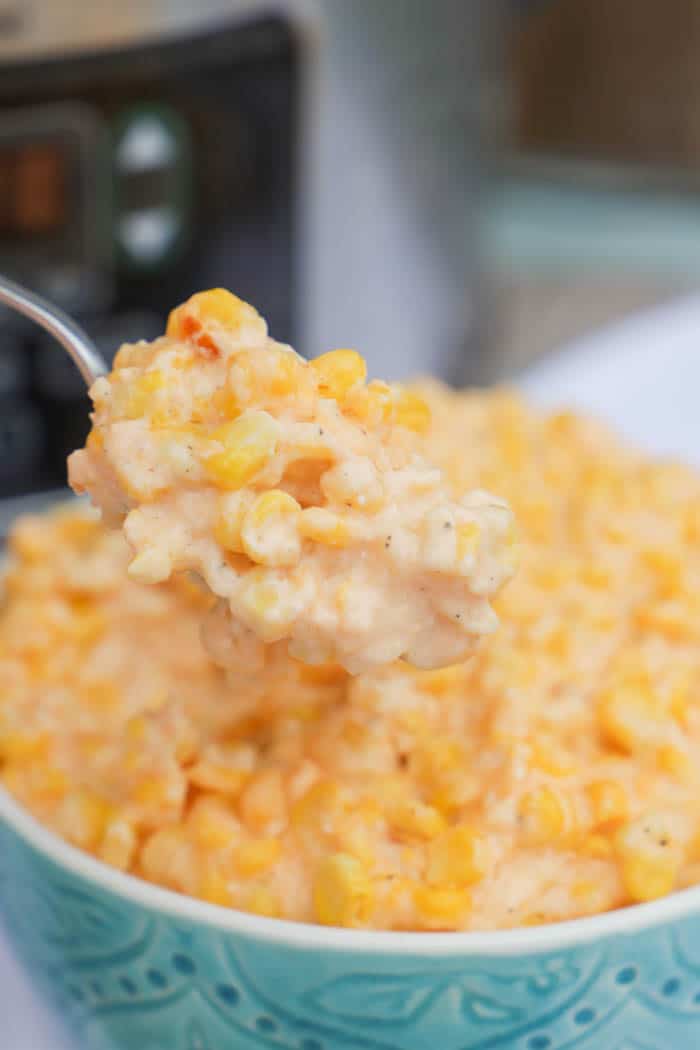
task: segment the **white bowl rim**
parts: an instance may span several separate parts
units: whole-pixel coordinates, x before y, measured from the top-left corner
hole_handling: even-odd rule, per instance
[[[215,905],[165,889],[114,869],[66,842],[41,824],[0,786],[0,817],[21,839],[61,868],[124,900],[131,901],[145,909],[174,919],[185,920],[259,941],[309,951],[327,951],[389,956],[432,957],[518,956],[550,953],[621,935],[632,935],[700,912],[700,886],[679,891],[661,899],[586,918],[512,930],[452,932],[371,931],[328,927],[288,920],[266,918]]]

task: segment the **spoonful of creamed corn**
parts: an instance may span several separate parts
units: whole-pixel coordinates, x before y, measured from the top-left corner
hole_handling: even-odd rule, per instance
[[[286,646],[291,656],[311,664],[338,663],[353,673],[403,657],[419,667],[435,667],[464,659],[479,636],[493,631],[497,619],[488,601],[515,571],[513,519],[506,503],[481,490],[454,500],[440,471],[421,458],[419,437],[429,424],[429,408],[411,389],[366,380],[366,363],[355,350],[337,348],[309,362],[268,335],[266,323],[254,308],[223,289],[198,293],[171,313],[164,337],[121,347],[110,374],[97,379],[90,388],[93,426],[85,447],[69,457],[69,480],[76,493],[87,492],[108,523],[123,526],[133,556],[128,572],[137,581],[156,584],[185,569],[198,573],[218,600],[204,625],[205,642],[214,659],[224,667],[254,669],[263,665],[270,645]]]

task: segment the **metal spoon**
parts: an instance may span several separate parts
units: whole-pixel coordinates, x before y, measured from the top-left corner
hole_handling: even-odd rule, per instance
[[[99,377],[107,373],[108,369],[100,353],[86,332],[72,319],[53,304],[11,280],[0,275],[0,303],[4,304],[33,321],[49,333],[63,346],[74,362],[88,387]]]

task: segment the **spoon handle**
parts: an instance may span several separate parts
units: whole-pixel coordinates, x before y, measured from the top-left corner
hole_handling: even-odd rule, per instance
[[[46,300],[4,276],[0,275],[0,302],[15,310],[40,326],[49,333],[63,346],[74,362],[88,387],[100,376],[105,374],[108,370],[103,358],[86,332],[70,317],[58,308]]]

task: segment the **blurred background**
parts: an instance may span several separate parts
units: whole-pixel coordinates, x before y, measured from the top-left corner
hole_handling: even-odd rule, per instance
[[[258,305],[276,336],[310,355],[337,345],[356,345],[367,354],[372,372],[396,378],[429,371],[455,383],[489,383],[513,375],[560,344],[623,315],[697,287],[700,259],[700,2],[686,0],[339,0],[84,0],[0,0],[0,268],[75,313],[109,357],[121,342],[161,333],[168,309],[198,289],[224,284]],[[88,406],[76,371],[52,342],[9,314],[0,316],[0,499],[63,485],[66,453],[83,440]]]

